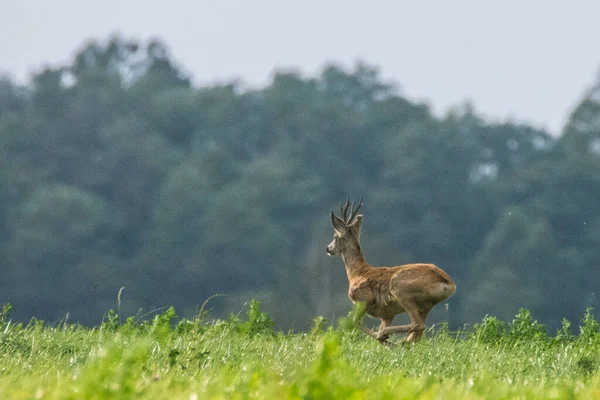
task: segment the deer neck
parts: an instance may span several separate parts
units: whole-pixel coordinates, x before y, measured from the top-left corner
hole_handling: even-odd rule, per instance
[[[349,281],[355,278],[361,274],[361,273],[368,265],[365,260],[359,243],[357,242],[350,246],[341,254],[346,270]]]

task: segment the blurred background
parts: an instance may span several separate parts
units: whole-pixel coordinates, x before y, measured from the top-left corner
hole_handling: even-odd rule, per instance
[[[541,1],[506,1],[496,5],[464,0],[448,3],[391,1],[365,2],[310,0],[295,4],[273,1],[106,1],[99,3],[29,0],[1,5],[0,31],[0,302],[13,304],[12,318],[26,322],[33,316],[53,323],[65,318],[85,324],[98,324],[109,309],[116,309],[119,289],[121,315],[143,315],[173,304],[179,316],[190,317],[209,296],[223,294],[207,305],[217,317],[239,312],[250,298],[259,299],[281,329],[305,330],[318,314],[334,321],[350,309],[343,261],[324,254],[332,235],[329,212],[348,196],[364,198],[362,243],[366,258],[373,266],[432,261],[447,271],[458,284],[456,295],[432,314],[432,321],[449,321],[454,328],[478,321],[487,314],[510,320],[522,306],[553,330],[566,318],[578,323],[586,307],[598,307],[600,252],[600,77],[597,73],[600,5],[587,0],[551,5]]]

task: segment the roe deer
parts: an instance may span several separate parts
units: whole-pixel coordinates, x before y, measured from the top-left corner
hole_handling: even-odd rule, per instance
[[[390,333],[408,332],[404,342],[417,342],[423,333],[427,316],[434,305],[450,297],[456,291],[456,286],[452,280],[443,270],[432,264],[410,264],[392,267],[373,267],[365,261],[359,241],[363,215],[356,215],[362,204],[362,198],[355,210],[353,201],[350,211],[350,217],[346,217],[351,202],[346,201],[345,207],[340,206],[342,219],[331,213],[331,218],[334,229],[333,241],[327,246],[327,254],[342,256],[349,282],[349,296],[353,303],[361,302],[365,304],[364,312],[375,318],[381,319],[379,330],[375,332],[363,326],[361,321],[365,314],[360,315],[357,322],[359,327],[370,336],[377,339],[383,344],[390,344],[387,340]],[[390,326],[395,315],[403,312],[408,312],[411,323],[406,325]]]

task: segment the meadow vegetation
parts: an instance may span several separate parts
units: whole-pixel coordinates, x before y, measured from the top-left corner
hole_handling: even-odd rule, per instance
[[[225,320],[214,319],[201,307],[192,319],[177,319],[174,308],[170,308],[143,322],[132,316],[121,322],[118,313],[109,312],[101,325],[91,328],[69,323],[68,319],[50,326],[35,318],[27,325],[12,322],[9,317],[10,306],[4,306],[0,319],[0,399],[126,399],[130,398],[163,399],[246,398],[267,399],[407,399],[600,398],[600,336],[598,323],[589,308],[576,329],[565,319],[556,334],[550,334],[523,308],[510,323],[488,316],[479,323],[458,332],[449,331],[445,323],[430,328],[421,343],[387,348],[353,329],[350,316],[331,325],[321,317],[315,318],[313,329],[302,333],[274,331],[272,318],[261,310],[257,301],[251,301],[244,316],[232,316]]]

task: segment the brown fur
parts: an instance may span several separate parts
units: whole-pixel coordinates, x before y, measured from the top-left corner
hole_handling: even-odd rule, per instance
[[[334,226],[334,239],[327,248],[328,255],[340,255],[344,262],[349,282],[349,297],[354,303],[361,302],[365,304],[365,312],[373,317],[381,319],[381,324],[378,331],[374,332],[362,326],[359,319],[359,327],[368,334],[384,344],[388,344],[387,339],[391,333],[404,332],[409,333],[404,342],[418,341],[423,333],[427,316],[434,305],[450,297],[456,291],[456,286],[452,280],[443,270],[432,264],[410,264],[392,267],[374,267],[365,262],[359,242],[362,215],[355,215],[351,212],[351,218],[346,218],[346,212],[342,209],[342,219],[331,213],[332,222]],[[407,311],[411,321],[409,325],[390,326],[395,315]]]

